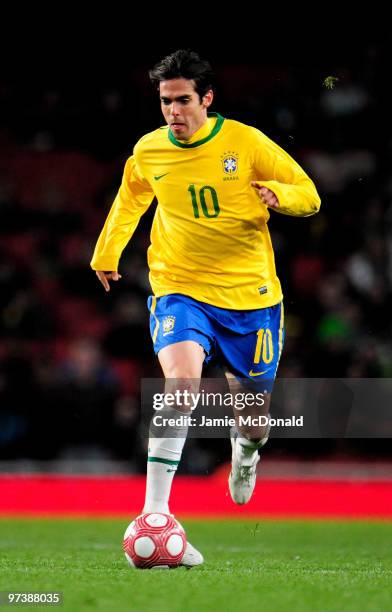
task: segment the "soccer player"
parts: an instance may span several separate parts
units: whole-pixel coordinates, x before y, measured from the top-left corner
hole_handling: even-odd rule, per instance
[[[152,341],[170,391],[171,380],[193,389],[201,377],[203,362],[217,357],[225,369],[230,387],[234,391],[242,381],[261,381],[268,391],[263,408],[249,408],[248,414],[268,414],[270,395],[283,345],[283,311],[281,286],[276,274],[273,250],[267,224],[270,209],[291,216],[310,216],[319,210],[320,200],[313,182],[292,158],[258,129],[207,111],[214,100],[214,79],[210,64],[190,50],[178,50],[158,63],[148,75],[159,93],[161,109],[167,125],[143,136],[126,162],[122,182],[97,243],[91,264],[106,291],[110,290],[110,281],[119,281],[118,265],[121,254],[136,228],[140,218],[156,196],[158,202],[151,231],[151,244],[148,250],[149,276],[153,294],[148,300]],[[182,453],[186,432],[185,428],[170,437],[150,437],[147,466],[146,498],[143,511],[169,513],[169,499],[172,481]],[[246,503],[254,491],[259,450],[268,439],[268,426],[239,426],[231,433],[232,459],[229,486],[232,498],[238,504]],[[203,562],[202,556],[189,542],[182,562],[189,567]]]

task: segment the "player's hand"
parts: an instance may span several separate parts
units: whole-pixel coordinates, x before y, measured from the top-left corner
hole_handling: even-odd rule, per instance
[[[255,188],[262,202],[266,205],[272,208],[279,208],[280,204],[278,199],[274,192],[269,189],[265,187],[260,187],[256,181],[252,181],[251,186]]]
[[[107,292],[110,291],[110,286],[108,281],[110,280],[117,281],[121,279],[123,277],[115,271],[108,272],[100,271],[96,271],[96,274],[99,280],[100,281]]]

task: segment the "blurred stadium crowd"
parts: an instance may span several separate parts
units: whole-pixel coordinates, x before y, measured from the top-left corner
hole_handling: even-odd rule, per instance
[[[162,124],[157,97],[147,81],[147,65],[122,71],[121,79],[72,83],[63,75],[63,81],[0,82],[0,367],[0,459],[28,458],[39,459],[98,456],[129,461],[130,470],[144,469],[145,447],[138,434],[140,377],[160,376],[149,335],[146,301],[149,291],[146,253],[155,202],[143,218],[121,261],[122,280],[106,295],[89,266],[94,245],[120,182],[124,163],[138,137]],[[316,61],[305,70],[298,66],[214,63],[219,88],[213,110],[258,127],[291,154],[312,175],[322,199],[321,212],[313,218],[294,219],[271,212],[270,226],[278,272],[284,290],[287,336],[278,376],[284,377],[389,377],[392,373],[391,313],[392,261],[392,213],[391,136],[385,128],[387,102],[382,94],[383,82],[378,45],[370,45],[348,65],[325,66]],[[354,441],[334,442],[329,440],[297,443],[274,440],[270,452],[281,453],[387,453],[387,444]],[[227,441],[191,441],[181,469],[203,474],[228,457]]]

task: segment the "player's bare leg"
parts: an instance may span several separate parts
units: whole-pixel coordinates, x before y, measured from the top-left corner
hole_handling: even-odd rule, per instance
[[[172,482],[180,460],[188,429],[186,425],[170,428],[170,434],[165,437],[150,437],[149,441],[147,471],[146,497],[143,512],[159,512],[169,514],[169,500]],[[196,341],[183,341],[165,347],[159,351],[158,357],[165,379],[165,393],[174,393],[178,390],[198,393],[203,363],[205,357],[204,350]],[[203,563],[203,556],[188,542],[181,564],[190,567]],[[190,406],[180,404],[173,407],[163,408],[169,418],[190,413]]]
[[[262,406],[257,402],[253,402],[251,406],[246,406],[240,410],[236,408],[233,400],[233,410],[237,426],[231,430],[232,459],[232,465],[229,477],[229,488],[233,501],[238,504],[244,504],[249,501],[255,489],[257,465],[260,459],[259,450],[268,441],[269,425],[260,424],[256,423],[245,424],[240,417],[249,417],[269,416],[270,394],[264,393]],[[226,375],[233,398],[238,393],[249,393],[249,389],[243,387],[231,373],[227,371]]]

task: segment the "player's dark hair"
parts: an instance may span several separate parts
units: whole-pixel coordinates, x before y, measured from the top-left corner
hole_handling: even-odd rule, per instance
[[[149,73],[150,80],[155,88],[159,89],[159,83],[162,81],[179,78],[194,80],[195,86],[195,90],[199,96],[201,101],[203,97],[209,90],[214,89],[215,76],[208,61],[201,59],[199,55],[194,51],[181,49],[167,56],[157,63]]]

